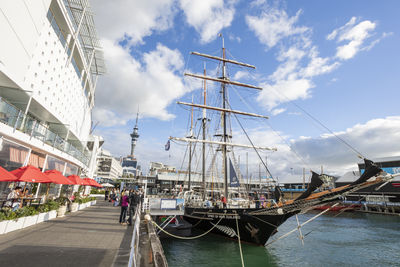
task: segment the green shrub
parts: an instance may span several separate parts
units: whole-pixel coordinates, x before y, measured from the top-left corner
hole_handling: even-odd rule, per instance
[[[45,204],[38,205],[40,206],[36,209],[41,213],[45,213],[49,211],[49,207],[46,202]]]
[[[61,206],[67,205],[69,203],[69,199],[66,197],[60,197],[54,200],[55,201]]]
[[[60,204],[57,202],[53,200],[50,200],[46,203],[49,207],[50,212],[52,210],[56,210],[59,208]]]
[[[17,216],[15,212],[14,213],[10,207],[3,207],[0,212],[1,216],[0,214],[0,220],[13,220],[17,219]]]
[[[91,188],[90,194],[104,194],[104,189],[99,189],[93,188],[92,190]]]
[[[26,206],[21,208],[20,208],[15,211],[16,217],[19,218],[23,217],[32,216],[37,214],[40,212],[37,209],[31,206]]]

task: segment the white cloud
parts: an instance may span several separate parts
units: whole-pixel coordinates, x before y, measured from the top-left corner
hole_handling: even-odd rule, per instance
[[[282,103],[295,100],[300,98],[303,99],[310,97],[310,89],[314,86],[310,80],[306,79],[291,79],[287,80],[281,80],[272,85],[266,84],[261,85],[264,89],[259,95],[257,99],[262,105],[266,107],[270,110]]]
[[[94,109],[93,110],[93,116],[95,120],[99,121],[99,123],[101,122],[100,126],[108,127],[112,126],[121,125],[125,125],[128,119],[124,119],[119,116],[112,111],[104,108],[99,107]]]
[[[183,65],[183,58],[179,51],[170,49],[158,43],[156,50],[144,53],[141,61],[133,59],[127,50],[118,45],[107,40],[103,40],[105,58],[108,68],[108,73],[99,81],[96,93],[96,104],[95,119],[99,120],[102,125],[109,125],[118,116],[122,121],[135,117],[138,106],[142,115],[167,120],[173,118],[173,115],[168,113],[167,106],[175,99],[186,93],[181,77]],[[111,118],[111,121],[103,122],[105,120]],[[107,116],[102,116],[107,112]]]
[[[351,18],[345,25],[334,30],[325,39],[332,40],[337,40],[338,43],[346,43],[340,44],[337,48],[336,55],[328,56],[320,56],[317,46],[313,45],[312,38],[312,29],[306,26],[298,25],[301,13],[301,9],[293,16],[288,15],[285,10],[269,6],[267,2],[263,1],[257,1],[253,3],[254,10],[260,14],[256,15],[246,16],[246,21],[248,26],[254,33],[261,43],[265,45],[268,49],[274,47],[278,47],[278,52],[276,58],[280,63],[274,72],[267,79],[262,82],[260,86],[266,89],[260,93],[258,100],[266,109],[271,110],[282,103],[298,99],[305,99],[311,97],[312,89],[314,85],[313,81],[314,77],[332,72],[342,64],[340,60],[344,60],[354,57],[359,51],[370,49],[389,34],[383,34],[380,38],[373,41],[366,45],[365,41],[372,36],[376,27],[376,23],[367,20],[359,22],[356,17]]]
[[[241,71],[237,71],[233,77],[233,80],[237,80],[246,79],[250,78],[250,75],[248,71],[243,71],[239,70]]]
[[[262,12],[260,16],[246,16],[246,22],[250,29],[254,31],[260,42],[270,48],[274,46],[282,39],[291,36],[296,35],[303,34],[309,31],[309,28],[304,26],[298,27],[294,25],[298,20],[299,17],[302,12],[303,11],[299,10],[294,17],[289,17],[285,11],[273,8],[270,8]]]
[[[366,157],[371,158],[386,157],[399,155],[400,151],[397,146],[393,145],[400,142],[400,116],[394,116],[381,119],[374,119],[369,121],[364,124],[358,124],[342,132],[334,133],[338,136],[350,144]],[[317,138],[300,139],[293,142],[293,148],[306,158],[314,165],[328,165],[332,171],[341,172],[349,168],[356,168],[357,157],[356,153],[346,146],[332,134],[325,134]]]
[[[286,111],[286,109],[284,108],[280,108],[278,109],[273,109],[271,113],[274,117],[275,116],[282,113]]]
[[[322,165],[325,173],[336,175],[341,175],[347,171],[357,169],[357,162],[360,160],[357,155],[334,136],[331,134],[324,134],[318,137],[306,137],[302,136],[288,141],[290,136],[286,136],[279,132],[275,133],[267,128],[257,128],[247,132],[254,143],[260,146],[277,147],[278,152],[260,152],[264,161],[267,156],[268,166],[274,176],[279,178],[280,182],[284,181],[286,176],[290,175],[293,169],[294,174],[299,174],[299,180],[303,169],[319,171]],[[335,134],[353,146],[362,153],[366,157],[372,159],[381,157],[400,156],[400,151],[397,146],[392,145],[400,143],[400,116],[371,120],[363,124],[358,124],[344,131]],[[249,168],[251,173],[258,177],[258,171],[259,159],[257,155],[249,150],[235,150],[236,156],[240,155],[242,159],[246,158],[246,152],[249,152]],[[246,136],[235,133],[235,143],[248,143]],[[264,168],[261,168],[262,173],[265,173]],[[241,168],[245,170],[245,165]]]
[[[356,17],[352,17],[348,23],[341,27],[335,30],[327,36],[327,40],[334,40],[336,39],[338,43],[347,42],[346,44],[337,47],[336,57],[343,60],[347,60],[353,58],[360,50],[367,49],[371,49],[363,46],[365,41],[372,36],[372,34],[376,27],[376,23],[366,20],[360,22],[356,25],[357,19]],[[375,41],[371,45],[367,46],[372,48],[377,42]]]
[[[175,0],[148,0],[144,1],[140,0],[115,0],[111,1],[107,0],[97,0],[91,2],[95,15],[96,28],[97,28],[101,37],[106,38],[112,41],[125,39],[126,36],[132,45],[133,44],[142,43],[144,37],[151,35],[155,31],[162,31],[170,28],[173,24],[173,20],[177,9],[174,6]]]
[[[235,12],[234,4],[236,3],[236,0],[230,0],[226,1],[222,0],[180,0],[180,8],[184,11],[186,18],[187,23],[191,26],[194,27],[201,37],[200,40],[203,43],[207,43],[215,39],[222,29],[230,26],[234,16]]]

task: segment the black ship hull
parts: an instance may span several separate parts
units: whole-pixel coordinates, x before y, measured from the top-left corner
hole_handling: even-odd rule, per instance
[[[241,241],[261,245],[265,245],[265,244],[271,236],[277,232],[277,228],[282,224],[290,217],[297,213],[297,212],[288,213],[280,215],[251,215],[251,213],[260,209],[222,209],[216,208],[212,209],[208,208],[199,208],[185,207],[185,214],[184,219],[192,224],[194,228],[197,228],[206,231],[212,229],[211,232],[225,237],[237,239],[237,226],[239,229],[239,233]]]

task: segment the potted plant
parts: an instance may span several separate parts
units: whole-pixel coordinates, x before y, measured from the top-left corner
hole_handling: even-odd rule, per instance
[[[79,192],[75,192],[73,196],[73,198],[70,209],[71,212],[76,212],[78,210],[80,198]]]
[[[57,217],[63,217],[65,214],[67,210],[67,206],[69,201],[68,198],[64,197],[59,197],[61,198],[56,199],[56,203],[57,201],[59,204],[59,208],[57,210]]]

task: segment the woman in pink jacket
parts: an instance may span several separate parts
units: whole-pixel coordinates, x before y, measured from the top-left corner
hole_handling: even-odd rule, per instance
[[[124,190],[121,194],[121,209],[120,218],[119,220],[120,224],[126,224],[126,217],[129,204],[129,198],[125,191]]]

